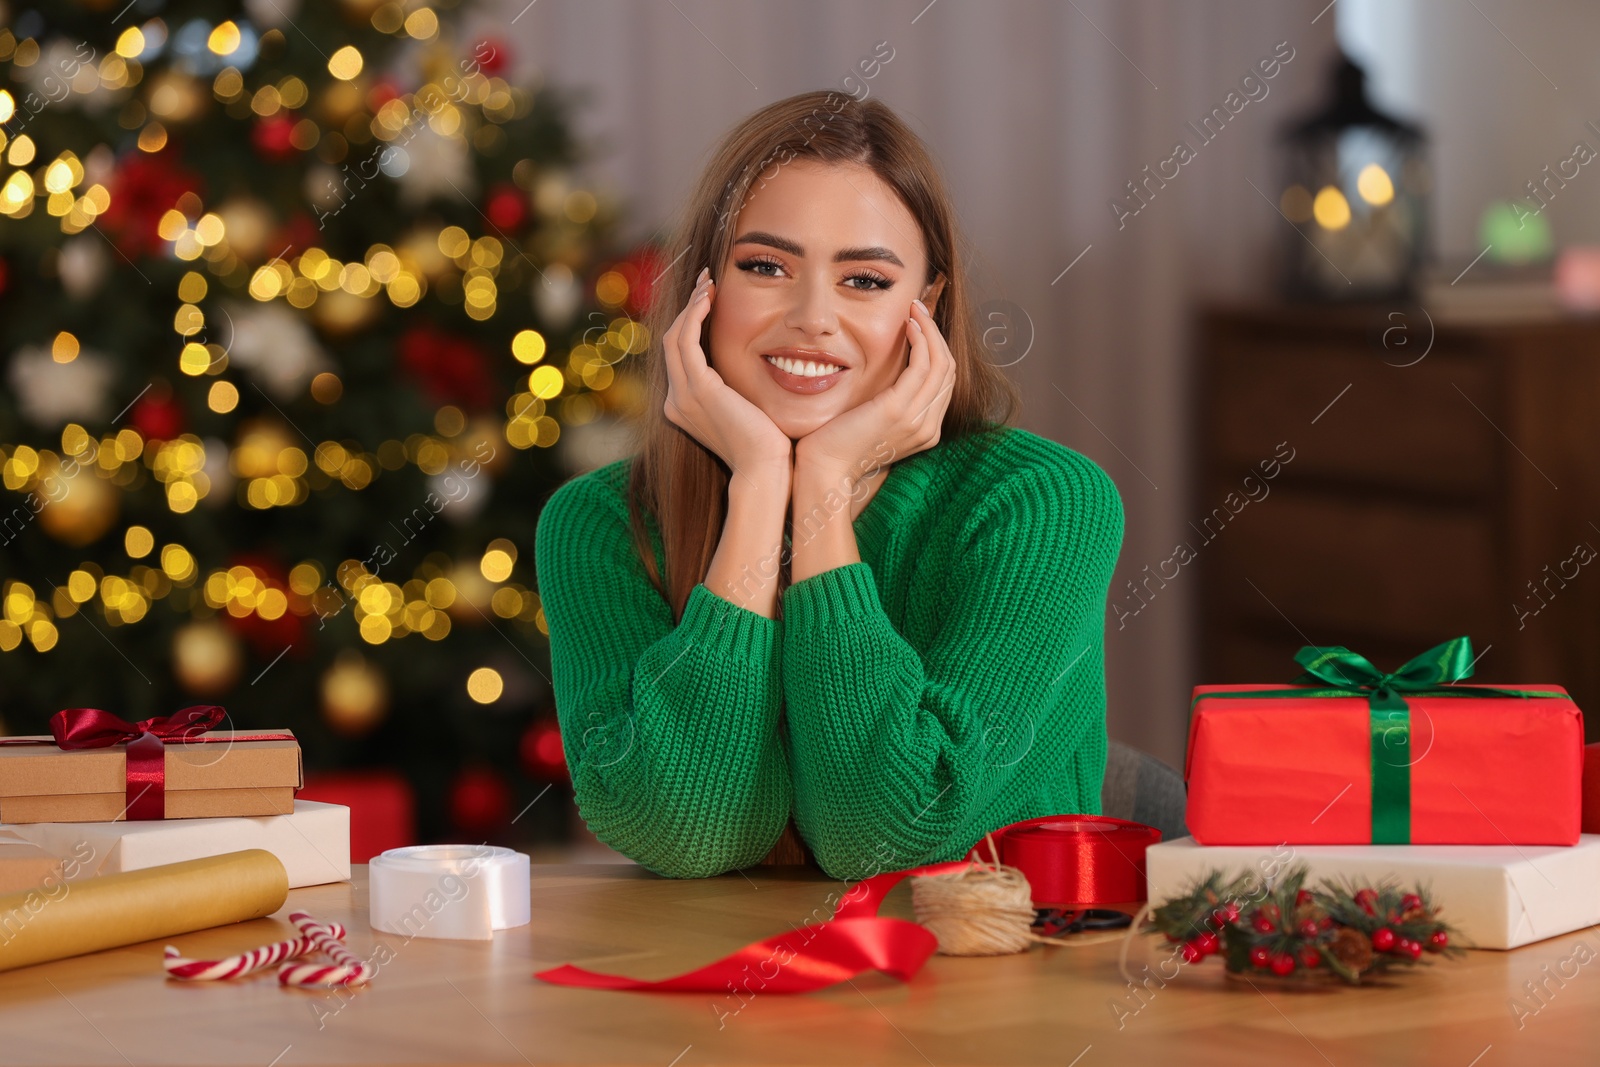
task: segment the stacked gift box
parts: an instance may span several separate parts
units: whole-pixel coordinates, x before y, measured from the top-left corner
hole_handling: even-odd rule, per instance
[[[283,863],[291,888],[350,879],[349,808],[294,798],[304,782],[300,747],[290,730],[219,730],[227,715],[220,706],[200,705],[163,717],[132,724],[99,709],[68,709],[53,716],[50,735],[0,738],[0,892],[13,892],[250,849],[268,850]]]
[[[1153,846],[1146,853],[1150,900],[1154,906],[1181,895],[1209,872],[1250,873],[1269,879],[1302,864],[1311,878],[1371,885],[1386,881],[1430,885],[1433,898],[1471,947],[1506,949],[1600,923],[1600,834],[1583,833],[1585,735],[1581,711],[1560,685],[1466,685],[1474,661],[1467,637],[1436,646],[1387,675],[1344,647],[1307,646],[1295,658],[1306,670],[1288,685],[1205,685],[1194,688],[1186,768],[1190,837]]]

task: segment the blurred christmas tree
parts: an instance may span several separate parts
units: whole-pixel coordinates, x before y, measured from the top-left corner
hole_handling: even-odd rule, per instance
[[[101,706],[133,721],[203,701],[223,704],[237,727],[290,726],[302,740],[307,770],[391,767],[414,785],[420,836],[558,837],[566,814],[558,801],[507,830],[513,814],[564,773],[531,549],[537,509],[560,480],[612,456],[640,392],[624,358],[647,345],[637,318],[660,261],[652,249],[615,254],[616,210],[574,176],[584,158],[568,127],[574,99],[512,75],[507,44],[457,35],[460,13],[419,2],[115,2],[0,8],[0,367],[7,388],[0,392],[0,714],[9,733],[39,733],[59,707]]]

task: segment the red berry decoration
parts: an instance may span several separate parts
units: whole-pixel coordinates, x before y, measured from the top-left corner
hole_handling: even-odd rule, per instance
[[[1295,958],[1288,954],[1281,953],[1270,956],[1270,968],[1275,975],[1286,976],[1292,972],[1296,966]]]
[[[1254,966],[1263,968],[1269,965],[1271,958],[1271,954],[1267,948],[1263,946],[1258,946],[1251,949],[1249,953],[1249,959]]]
[[[1234,903],[1230,902],[1222,907],[1215,910],[1211,917],[1213,923],[1220,926],[1235,922],[1239,919],[1239,907]]]
[[[1303,967],[1312,968],[1320,965],[1322,961],[1320,952],[1317,948],[1310,946],[1304,946],[1300,952],[1300,962]]]
[[[1320,931],[1319,925],[1316,921],[1308,919],[1302,922],[1299,929],[1302,936],[1308,938],[1313,938],[1317,936]]]
[[[1304,889],[1297,891],[1296,901],[1297,906],[1304,906],[1308,904],[1312,901],[1312,894]]]
[[[1253,926],[1256,931],[1262,933],[1272,933],[1276,928],[1273,921],[1264,915],[1258,914],[1253,921]]]
[[[1372,945],[1375,950],[1381,952],[1387,952],[1395,949],[1398,943],[1397,936],[1394,931],[1388,928],[1380,928],[1372,934],[1371,939]]]
[[[1406,894],[1401,898],[1400,907],[1402,912],[1410,910],[1414,908],[1421,908],[1423,904],[1421,897],[1416,894]]]
[[[1204,953],[1198,945],[1196,941],[1192,940],[1184,943],[1181,948],[1181,955],[1185,963],[1195,963],[1200,961],[1204,957]]]
[[[1419,941],[1411,940],[1406,940],[1403,944],[1401,951],[1413,961],[1419,959],[1423,950],[1423,946]]]
[[[1378,896],[1375,890],[1365,887],[1354,895],[1355,902],[1368,914],[1374,914],[1374,905]]]
[[[1195,938],[1191,943],[1197,947],[1203,955],[1212,955],[1220,951],[1221,941],[1217,934],[1208,932]]]
[[[1429,936],[1429,947],[1435,950],[1443,950],[1448,944],[1448,936],[1445,930],[1437,930]]]

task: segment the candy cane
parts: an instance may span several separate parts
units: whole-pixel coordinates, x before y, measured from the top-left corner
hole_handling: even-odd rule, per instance
[[[367,982],[374,976],[375,970],[346,948],[334,935],[334,925],[323,924],[305,912],[290,913],[289,919],[314,946],[333,960],[333,965],[319,964],[285,964],[279,971],[279,982],[285,985],[308,986],[331,985],[355,985]]]
[[[273,964],[302,956],[318,947],[310,937],[302,936],[257,948],[245,953],[213,961],[185,959],[175,946],[167,945],[164,952],[164,968],[170,977],[185,980],[214,980],[244,976]],[[339,923],[333,923],[328,926],[334,937],[342,939],[347,931]]]

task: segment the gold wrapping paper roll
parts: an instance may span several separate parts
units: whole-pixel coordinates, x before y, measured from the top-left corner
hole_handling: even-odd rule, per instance
[[[268,850],[250,849],[215,856],[96,877],[0,896],[0,971],[262,917],[281,909],[288,895],[288,877],[282,862]]]

